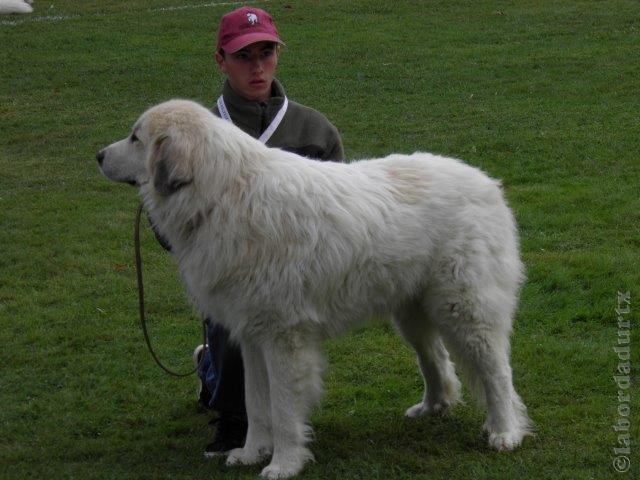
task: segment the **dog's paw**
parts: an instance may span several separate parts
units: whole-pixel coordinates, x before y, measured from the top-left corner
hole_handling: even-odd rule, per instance
[[[445,401],[437,402],[431,405],[426,403],[422,402],[413,406],[406,410],[405,416],[411,418],[417,418],[425,416],[443,415],[448,411],[450,404]]]
[[[499,451],[510,451],[516,449],[522,442],[524,434],[517,430],[514,431],[498,433],[486,431],[488,438],[488,444],[493,448]]]
[[[270,464],[261,471],[261,477],[269,480],[286,479],[296,475],[301,472],[303,466],[286,466],[275,464]]]
[[[226,461],[227,466],[248,465],[254,465],[264,460],[270,453],[265,450],[238,448],[230,451],[228,454]]]
[[[286,455],[279,455],[275,454],[270,464],[262,470],[261,475],[263,478],[271,480],[280,479],[285,479],[296,475],[301,472],[308,461],[313,461],[313,455],[306,447],[292,447],[286,451]]]

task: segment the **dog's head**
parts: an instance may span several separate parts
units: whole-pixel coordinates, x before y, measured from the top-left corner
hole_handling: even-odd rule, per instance
[[[162,196],[169,196],[192,182],[193,176],[195,153],[203,150],[210,128],[211,112],[196,103],[184,100],[172,100],[153,107],[142,114],[135,123],[129,136],[112,144],[98,152],[97,159],[102,173],[108,178],[114,181],[127,183],[141,187],[145,186]]]

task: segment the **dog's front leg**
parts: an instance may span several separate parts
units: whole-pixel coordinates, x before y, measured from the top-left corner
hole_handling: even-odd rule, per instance
[[[320,371],[322,362],[318,345],[305,336],[294,332],[286,332],[285,334],[262,345],[268,373],[271,404],[271,416],[274,452],[271,462],[261,473],[264,478],[273,479],[283,479],[299,474],[307,461],[314,458],[305,445],[308,440],[307,418],[312,403],[318,399],[321,388]]]
[[[271,420],[270,397],[267,370],[263,350],[248,342],[241,342],[241,348],[244,366],[245,384],[245,399],[248,421],[247,435],[244,447],[232,450],[227,457],[227,465],[234,465],[241,464],[248,465],[257,463],[270,456],[273,450],[273,445],[271,429]]]

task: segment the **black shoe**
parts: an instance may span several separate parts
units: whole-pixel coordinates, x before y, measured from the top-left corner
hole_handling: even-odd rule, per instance
[[[219,417],[209,423],[217,425],[213,441],[206,446],[204,454],[207,458],[223,455],[235,448],[241,448],[244,444],[246,438],[247,428],[247,420],[243,416],[225,413],[221,413]]]

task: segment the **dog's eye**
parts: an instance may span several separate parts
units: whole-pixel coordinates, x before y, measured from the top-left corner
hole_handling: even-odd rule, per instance
[[[131,142],[134,143],[138,141],[139,141],[139,139],[134,132],[131,136]]]

